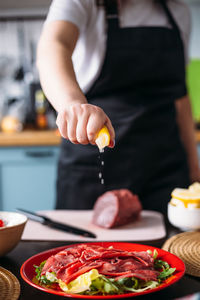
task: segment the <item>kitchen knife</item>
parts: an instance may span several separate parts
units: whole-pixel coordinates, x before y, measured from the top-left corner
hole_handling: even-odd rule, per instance
[[[93,233],[89,231],[81,229],[77,227],[72,226],[67,224],[61,223],[54,221],[49,218],[45,216],[36,214],[37,213],[32,212],[19,208],[16,209],[16,210],[23,213],[24,214],[30,219],[37,222],[42,223],[40,224],[46,225],[52,228],[58,229],[72,234],[80,235],[85,237],[96,238],[96,235]]]

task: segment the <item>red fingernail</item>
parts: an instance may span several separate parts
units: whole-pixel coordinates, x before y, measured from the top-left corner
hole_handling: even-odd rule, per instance
[[[114,148],[115,144],[115,140],[111,140],[110,143],[109,147],[110,146],[112,148]]]

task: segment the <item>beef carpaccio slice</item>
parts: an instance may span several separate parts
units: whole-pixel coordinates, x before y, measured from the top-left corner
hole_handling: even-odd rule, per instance
[[[109,191],[105,193],[97,199],[93,209],[93,216],[92,223],[98,226],[106,228],[111,228],[116,227],[130,223],[139,219],[142,210],[142,206],[140,201],[137,195],[135,195],[130,191],[126,189],[115,190]]]
[[[136,251],[132,252],[116,249],[112,247],[107,248],[97,245],[91,245],[82,244],[67,248],[48,258],[42,270],[42,275],[46,274],[46,272],[55,272],[58,279],[60,279],[67,284],[81,275],[93,269],[97,269],[100,274],[110,277],[118,278],[129,277],[135,277],[145,280],[143,281],[157,280],[158,272],[154,268],[154,261],[152,256],[145,251],[137,252]]]

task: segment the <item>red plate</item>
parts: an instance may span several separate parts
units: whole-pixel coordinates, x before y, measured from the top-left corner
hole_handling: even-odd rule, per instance
[[[92,244],[99,245],[105,247],[113,246],[114,248],[129,251],[145,251],[149,249],[152,250],[156,249],[158,253],[158,258],[169,263],[172,268],[176,268],[176,270],[172,276],[163,283],[156,288],[137,293],[131,293],[116,295],[100,296],[96,296],[98,295],[93,296],[74,294],[68,294],[64,292],[42,287],[32,282],[32,280],[35,275],[35,270],[34,265],[39,265],[42,261],[46,260],[49,256],[54,255],[60,251],[70,246],[71,247],[78,245],[78,244],[69,245],[56,248],[45,251],[33,256],[24,262],[21,268],[20,272],[23,279],[30,285],[36,288],[45,292],[65,297],[69,297],[87,299],[89,298],[94,299],[103,299],[105,298],[110,299],[121,298],[125,298],[147,294],[158,291],[167,287],[171,285],[181,279],[184,274],[185,270],[185,266],[183,262],[176,256],[168,252],[161,249],[145,245],[129,243],[111,242],[98,242],[94,243],[89,243],[91,246]]]

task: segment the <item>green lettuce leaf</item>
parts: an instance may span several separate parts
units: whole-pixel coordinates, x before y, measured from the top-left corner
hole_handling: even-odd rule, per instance
[[[50,285],[53,283],[47,279],[45,275],[41,275],[42,270],[46,262],[46,260],[42,262],[41,263],[39,266],[34,265],[36,274],[36,279],[40,282],[44,284],[49,286]]]
[[[170,276],[175,272],[176,268],[171,268],[167,269],[163,271],[159,274],[158,279],[165,280],[166,279]]]
[[[99,277],[92,281],[92,283],[90,287],[91,291],[95,291],[99,293],[102,293],[103,295],[108,294],[118,294],[120,293],[120,289],[118,287],[113,281],[102,275],[102,276]]]
[[[158,278],[161,281],[163,281],[173,274],[175,272],[176,268],[171,268],[167,262],[165,261],[160,260],[156,260],[155,259],[154,264],[155,269],[160,270],[162,270],[159,275]]]

